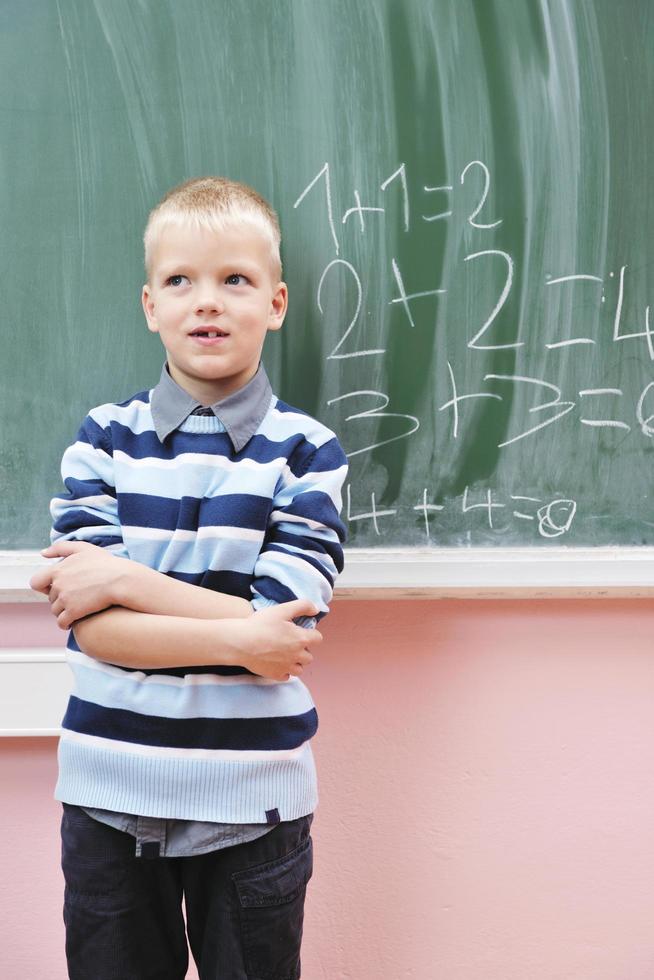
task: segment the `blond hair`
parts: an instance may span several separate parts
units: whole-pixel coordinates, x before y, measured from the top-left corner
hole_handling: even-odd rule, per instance
[[[266,200],[248,185],[222,177],[208,176],[189,180],[172,188],[150,212],[143,237],[145,266],[149,280],[153,251],[164,227],[184,225],[220,233],[239,224],[246,223],[259,230],[269,243],[273,276],[278,281],[281,277],[281,265],[280,248],[281,234],[276,213]]]

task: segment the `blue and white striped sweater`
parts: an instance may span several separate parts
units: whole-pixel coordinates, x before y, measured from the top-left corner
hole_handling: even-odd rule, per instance
[[[102,405],[88,413],[75,442],[64,454],[61,473],[68,493],[51,500],[52,540],[70,539],[90,541],[184,581],[247,598],[256,609],[297,597],[310,598],[325,615],[341,564],[345,530],[339,516],[346,461],[335,435],[319,422],[274,398],[254,435],[238,453],[217,417],[191,415],[161,443],[154,430],[149,391],[144,391],[123,403]],[[239,669],[224,666],[147,670],[133,670],[99,662],[81,652],[71,630],[67,650],[76,683],[63,724],[56,798],[80,805],[162,817],[244,823],[264,821],[266,812],[278,808],[281,820],[309,813],[316,804],[315,772],[309,740],[318,728],[316,711],[306,686],[297,678],[280,684]]]

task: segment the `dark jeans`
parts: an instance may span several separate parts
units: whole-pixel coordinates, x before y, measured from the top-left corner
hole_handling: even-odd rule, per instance
[[[279,824],[270,832],[253,841],[192,857],[170,858],[135,858],[134,837],[92,819],[81,808],[63,803],[62,834],[62,864],[65,880],[64,920],[66,927],[66,951],[70,980],[185,980],[189,943],[202,980],[297,980],[300,976],[300,949],[306,887],[312,872],[311,815]],[[186,908],[186,926],[182,910],[182,897]]]

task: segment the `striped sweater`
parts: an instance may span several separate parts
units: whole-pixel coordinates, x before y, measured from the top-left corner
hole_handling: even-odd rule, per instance
[[[340,570],[345,529],[339,517],[347,461],[335,435],[322,424],[276,398],[268,389],[262,418],[253,434],[238,451],[218,416],[190,415],[162,440],[151,412],[153,389],[139,393],[119,404],[105,404],[91,410],[62,460],[62,476],[67,492],[51,500],[52,541],[68,539],[89,541],[183,581],[249,599],[256,609],[298,597],[308,597],[325,614]],[[234,823],[265,822],[271,810],[287,821],[311,812],[317,803],[316,780],[310,741],[317,728],[317,712],[307,688],[298,677],[279,683],[234,666],[194,667],[137,670],[111,665],[86,656],[76,643],[73,628],[68,636],[67,655],[74,674],[74,687],[62,725],[56,798],[65,802],[146,816]]]

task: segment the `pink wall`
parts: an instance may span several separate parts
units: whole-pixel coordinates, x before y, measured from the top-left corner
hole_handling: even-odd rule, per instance
[[[316,872],[308,896],[303,980],[651,980],[654,970],[654,656],[652,652],[651,603],[644,601],[420,601],[387,603],[340,601],[324,627],[327,639],[307,678],[320,711],[321,728],[314,744],[321,783],[321,803],[315,820]],[[1,828],[0,973],[4,980],[61,980],[65,979],[58,842],[59,806],[51,800],[55,772],[54,739],[0,741]],[[64,636],[47,622],[47,607],[0,607],[4,645],[60,643]]]

